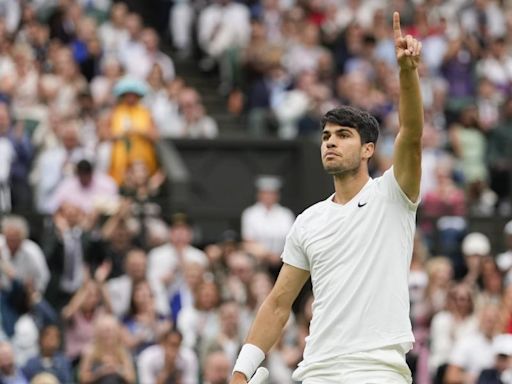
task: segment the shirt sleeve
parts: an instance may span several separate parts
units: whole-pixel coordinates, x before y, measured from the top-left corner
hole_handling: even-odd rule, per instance
[[[393,167],[390,167],[379,179],[379,184],[381,192],[391,200],[399,203],[409,210],[416,211],[420,202],[420,197],[414,202],[411,201],[402,189],[398,183],[394,174]]]
[[[302,245],[303,241],[303,229],[300,224],[300,217],[296,220],[286,238],[286,240],[283,253],[282,252],[281,258],[283,261],[285,263],[304,270],[310,271],[310,265],[309,260],[306,254]]]

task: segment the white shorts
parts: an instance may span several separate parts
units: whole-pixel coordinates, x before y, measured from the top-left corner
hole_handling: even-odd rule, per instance
[[[294,380],[300,381],[304,384],[412,384],[411,372],[406,363],[405,357],[405,353],[400,345],[396,345],[379,349],[361,352],[340,356],[332,359],[303,366],[299,366],[294,372],[292,376]]]

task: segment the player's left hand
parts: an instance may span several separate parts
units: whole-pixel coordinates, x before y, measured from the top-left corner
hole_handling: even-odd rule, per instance
[[[420,58],[422,43],[410,35],[403,36],[401,31],[400,22],[400,16],[398,12],[394,12],[393,17],[393,29],[395,45],[395,50],[396,56],[400,69],[416,69],[420,61]]]

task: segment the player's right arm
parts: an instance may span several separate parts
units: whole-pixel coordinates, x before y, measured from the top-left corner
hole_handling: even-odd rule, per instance
[[[282,268],[275,284],[269,295],[264,301],[258,311],[247,338],[246,343],[251,344],[257,347],[266,354],[278,340],[289,317],[292,305],[309,277],[309,271],[294,267],[285,263]],[[235,371],[229,384],[245,384],[249,379],[243,373]]]

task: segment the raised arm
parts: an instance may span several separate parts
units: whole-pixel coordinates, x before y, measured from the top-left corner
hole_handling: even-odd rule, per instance
[[[411,201],[416,201],[419,195],[421,172],[421,141],[424,115],[417,67],[420,61],[421,43],[409,35],[402,36],[399,13],[395,12],[393,16],[393,26],[396,56],[399,67],[400,95],[399,108],[400,130],[396,138],[393,162],[394,174],[401,188]]]
[[[276,342],[279,338],[286,323],[289,317],[292,305],[305,283],[309,277],[309,272],[284,263],[277,280],[270,294],[264,301],[259,309],[246,341],[247,343],[257,347],[266,354]],[[230,383],[233,384],[245,384],[249,379],[242,373],[236,370]],[[239,361],[244,358],[241,353]]]

